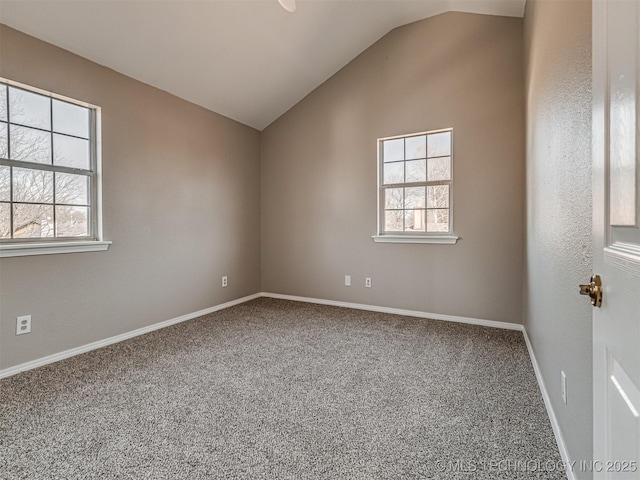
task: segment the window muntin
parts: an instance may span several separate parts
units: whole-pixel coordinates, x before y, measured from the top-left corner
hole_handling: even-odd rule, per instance
[[[8,243],[63,240],[98,240],[97,169],[96,131],[97,107],[0,79],[0,243]]]
[[[451,234],[452,228],[451,202],[452,194],[452,129],[448,129],[386,138],[378,139],[379,197],[379,235],[419,235],[426,236]]]

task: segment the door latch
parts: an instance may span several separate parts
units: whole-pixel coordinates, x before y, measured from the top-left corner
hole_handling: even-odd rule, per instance
[[[580,285],[580,295],[587,295],[591,298],[591,302],[594,307],[601,307],[602,303],[603,293],[601,279],[599,275],[592,276],[589,284]]]

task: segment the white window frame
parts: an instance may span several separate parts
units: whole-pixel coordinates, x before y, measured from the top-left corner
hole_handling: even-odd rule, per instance
[[[453,128],[442,129],[399,135],[390,137],[378,138],[377,145],[377,234],[371,237],[376,243],[420,243],[443,244],[455,244],[460,237],[453,235],[453,187],[454,183],[453,174]],[[449,232],[409,232],[384,232],[384,189],[390,187],[383,184],[383,169],[384,163],[382,146],[384,141],[407,138],[417,136],[424,136],[451,131],[451,143],[450,168],[451,172],[450,180],[434,182],[426,181],[413,184],[397,184],[397,189],[412,185],[419,186],[425,186],[443,184],[449,185]]]
[[[100,251],[106,251],[112,242],[103,240],[102,209],[102,184],[101,131],[101,111],[100,107],[68,97],[50,92],[31,86],[0,77],[0,83],[44,96],[84,107],[89,109],[91,119],[89,140],[90,144],[90,199],[89,204],[91,220],[90,225],[90,235],[86,237],[77,237],[0,239],[0,258],[22,256]],[[28,168],[65,173],[74,173],[71,168],[0,158],[0,165],[22,168]]]

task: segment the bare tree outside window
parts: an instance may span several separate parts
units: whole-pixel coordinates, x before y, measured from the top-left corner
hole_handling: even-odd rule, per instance
[[[92,109],[37,92],[0,82],[0,240],[22,239],[91,238],[94,234],[92,230],[92,192],[94,181],[95,169],[92,157]]]
[[[451,173],[452,157],[452,130],[448,129],[379,140],[379,152],[380,234],[438,234],[451,232],[451,210],[450,206],[452,179]]]

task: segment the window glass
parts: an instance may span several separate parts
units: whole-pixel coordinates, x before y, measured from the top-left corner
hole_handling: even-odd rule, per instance
[[[430,181],[449,180],[451,176],[450,169],[450,157],[446,157],[428,158],[428,164],[427,179]]]
[[[426,182],[426,160],[414,160],[405,162],[406,174],[406,183],[419,182]]]
[[[11,238],[11,203],[4,203],[0,202],[0,239],[4,239]]]
[[[11,123],[26,126],[49,130],[51,129],[51,98],[37,93],[36,93],[13,87],[9,87],[9,113]]]
[[[0,165],[0,201],[4,202],[8,202],[12,199],[10,198],[11,194],[10,167]]]
[[[0,158],[8,158],[8,124],[0,121]]]
[[[426,158],[426,135],[419,136],[409,137],[405,139],[406,159],[415,159]]]
[[[408,135],[401,138],[381,139],[379,147],[380,156],[378,165],[381,171],[379,188],[380,208],[380,236],[386,233],[433,234],[451,233],[452,143],[452,130],[446,130]]]
[[[391,140],[384,141],[383,146],[383,158],[384,162],[391,162],[405,159],[404,158],[404,139],[397,139]]]
[[[17,202],[42,203],[53,203],[53,172],[41,170],[13,167],[12,184],[12,201]]]
[[[7,121],[7,89],[6,85],[0,85],[0,121]]]
[[[58,100],[54,99],[52,102],[53,112],[53,132],[81,137],[87,139],[89,138],[89,132],[90,112],[87,108]]]
[[[51,134],[45,131],[10,124],[10,159],[28,162],[51,164]]]
[[[98,109],[34,90],[27,86],[18,86],[0,80],[0,241],[5,242],[16,240],[26,242],[32,239],[73,238],[96,239],[92,219],[99,218],[90,193],[97,191],[97,164],[91,153],[96,151],[95,113]]]
[[[14,203],[13,216],[13,238],[42,238],[53,237],[54,232],[53,217],[53,205],[27,204]]]
[[[83,139],[57,134],[53,134],[53,140],[54,164],[57,165],[81,169],[88,169],[90,164],[90,145],[89,140]]]
[[[445,132],[429,135],[427,143],[428,149],[428,157],[445,156],[449,156],[451,153],[451,132]]]
[[[62,206],[56,205],[55,210],[56,214],[55,218],[56,228],[56,236],[61,237],[81,237],[89,235],[89,207],[67,206]]]
[[[57,204],[78,205],[89,205],[89,177],[84,175],[79,175],[63,173],[55,173],[55,201]]]

